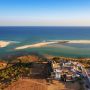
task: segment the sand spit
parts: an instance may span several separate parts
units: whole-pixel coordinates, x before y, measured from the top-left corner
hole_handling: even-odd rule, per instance
[[[54,42],[63,43],[70,43],[83,44],[90,44],[90,40],[50,40],[50,42]]]
[[[26,45],[18,47],[15,48],[15,50],[23,49],[32,48],[36,48],[46,46],[50,44],[59,44],[57,43],[62,44],[62,43],[75,44],[90,44],[90,40],[49,40],[51,41],[37,43],[35,44],[30,45]]]
[[[3,48],[13,43],[19,43],[21,42],[13,41],[2,41],[4,40],[0,41],[0,48]]]
[[[20,49],[33,48],[41,47],[46,46],[50,44],[53,44],[57,42],[41,42],[39,43],[38,43],[30,45],[26,45],[14,48],[17,50]]]
[[[0,41],[0,48],[2,48],[7,46],[12,43],[8,41]]]
[[[81,44],[90,44],[90,40],[68,40],[67,44],[68,43],[72,43]]]

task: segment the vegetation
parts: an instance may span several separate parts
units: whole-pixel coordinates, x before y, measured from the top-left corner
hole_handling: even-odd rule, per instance
[[[9,61],[6,68],[0,70],[0,90],[11,84],[13,82],[17,80],[21,77],[30,77],[31,71],[31,69],[33,65],[33,63],[37,62],[37,63],[45,61],[47,61],[47,59],[40,55],[36,55],[32,54],[33,55],[26,55],[11,57],[13,58],[9,60],[11,61]]]
[[[30,76],[30,72],[31,74],[30,70],[32,69],[30,69],[32,66],[34,62],[40,62],[47,61],[47,59],[40,55],[36,55],[32,54],[34,55],[28,55],[16,56],[9,60],[12,62],[9,62],[7,67],[1,70],[0,71],[0,90],[11,84],[13,82],[17,80],[21,77],[26,77]],[[90,60],[88,60],[84,58],[72,58],[58,57],[54,57],[51,59],[57,62],[60,62],[60,60],[69,60],[78,62],[82,63],[85,67],[90,67]]]
[[[15,81],[19,78],[23,76],[27,76],[30,72],[30,68],[32,64],[33,63],[17,63],[13,65],[0,71],[0,84],[1,84],[0,88],[2,88],[10,84],[14,81]]]

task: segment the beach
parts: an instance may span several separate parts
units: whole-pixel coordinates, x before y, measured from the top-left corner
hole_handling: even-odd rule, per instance
[[[7,46],[12,42],[6,41],[0,41],[0,48],[2,48]]]
[[[90,40],[50,40],[51,42],[54,41],[52,42],[64,43],[70,43],[73,44],[71,43],[75,44],[73,43],[78,44],[90,44]]]
[[[67,40],[67,43],[71,43],[80,44],[90,44],[90,40]],[[64,41],[65,41],[65,40],[64,39]]]
[[[51,40],[53,41],[42,42],[30,45],[26,45],[18,47],[15,48],[15,50],[23,49],[30,48],[36,48],[46,46],[50,44],[59,44],[57,43],[62,44],[62,43],[75,44],[90,44],[90,40]]]
[[[14,48],[16,49],[16,50],[29,48],[33,48],[42,47],[47,45],[57,43],[55,42],[41,42],[39,43],[38,43],[30,45],[26,45]]]
[[[10,44],[14,44],[17,43],[17,44],[21,42],[15,41],[7,41],[1,40],[0,43],[0,48],[3,48],[9,46]]]

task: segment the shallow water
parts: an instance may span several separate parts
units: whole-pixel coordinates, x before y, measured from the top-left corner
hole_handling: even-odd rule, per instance
[[[0,27],[0,40],[11,41],[17,41],[21,43],[18,43],[12,44],[4,48],[0,48],[0,55],[9,54],[7,53],[12,53],[17,52],[13,49],[19,46],[28,45],[41,42],[50,40],[90,40],[90,27]],[[46,47],[36,48],[31,48],[23,50],[19,50],[21,51],[36,52],[37,52],[45,54],[64,56],[77,56],[90,57],[90,44],[51,44],[53,45],[44,46]]]

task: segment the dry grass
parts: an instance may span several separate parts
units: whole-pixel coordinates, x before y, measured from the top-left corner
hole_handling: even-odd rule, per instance
[[[47,83],[45,79],[21,79],[11,85],[7,88],[4,90],[80,90],[81,87],[79,83],[78,82],[72,83],[70,82],[64,83],[57,81],[53,80],[53,83],[51,84]]]
[[[25,79],[21,79],[19,80],[8,87],[9,88],[3,89],[6,90],[47,90],[47,86],[42,83],[36,81],[36,80]]]

